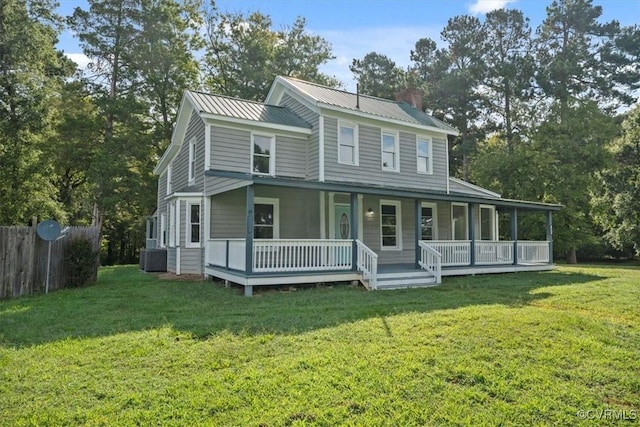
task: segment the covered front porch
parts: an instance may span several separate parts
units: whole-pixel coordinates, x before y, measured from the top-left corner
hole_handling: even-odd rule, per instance
[[[547,205],[467,195],[394,190],[330,183],[313,183],[270,178],[252,177],[251,181],[236,181],[232,189],[204,196],[204,274],[245,285],[245,292],[250,296],[253,286],[344,281],[358,281],[369,289],[437,285],[445,275],[541,270],[552,268],[552,208]],[[533,241],[518,239],[518,215],[521,210],[536,210],[546,215],[546,239]],[[499,240],[497,210],[511,217],[509,240]]]

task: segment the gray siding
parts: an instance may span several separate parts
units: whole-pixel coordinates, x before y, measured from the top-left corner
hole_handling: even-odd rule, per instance
[[[180,253],[181,251],[181,274],[203,274],[204,258],[204,250],[201,248],[186,248],[182,247]]]
[[[176,248],[172,247],[167,247],[167,271],[175,273],[176,271]]]
[[[158,177],[158,183],[157,206],[158,218],[160,218],[160,214],[166,214],[166,208],[167,202],[165,201],[167,186],[167,175],[166,171]],[[160,223],[158,219],[158,226],[160,226]]]
[[[276,136],[276,175],[279,176],[299,178],[303,179],[306,178],[307,158],[307,141],[304,139],[295,138],[284,136]]]
[[[433,175],[417,174],[416,145],[416,133],[400,132],[399,137],[400,172],[390,172],[382,171],[381,160],[381,134],[382,128],[359,123],[358,130],[359,154],[359,165],[355,166],[338,163],[338,119],[325,117],[325,176],[327,180],[355,182],[379,185],[387,185],[391,182],[393,186],[408,188],[446,190],[447,179],[446,172],[446,153],[447,147],[444,138],[432,137]],[[395,130],[392,126],[383,128],[389,130]]]
[[[217,126],[211,126],[211,165],[212,169],[231,171],[236,172],[249,173],[251,169],[251,132],[237,129]]]
[[[447,202],[438,202],[437,208],[438,218],[438,240],[452,240],[452,234],[451,211],[451,203]]]
[[[185,191],[190,185],[188,180],[189,144],[193,137],[196,141],[196,161],[195,182],[191,186],[197,187],[198,191],[202,191],[204,184],[204,146],[205,126],[202,120],[194,110],[186,131],[184,141],[178,154],[172,162],[173,166],[172,172],[173,192]]]
[[[219,194],[225,192],[234,190],[245,186],[250,184],[250,182],[245,180],[236,179],[230,178],[216,177],[206,176],[205,179],[205,195],[207,196]]]
[[[254,197],[279,198],[279,210],[280,238],[303,239],[315,239],[320,237],[320,228],[319,197],[318,192],[298,189],[262,186],[255,186]],[[236,190],[212,196],[211,211],[211,238],[245,238],[246,198],[246,192],[243,188]]]
[[[307,179],[315,180],[319,179],[319,174],[318,170],[319,166],[319,138],[318,115],[302,104],[297,101],[288,94],[284,94],[280,103],[280,105],[287,107],[299,116],[312,125],[312,133],[309,137],[307,145],[305,166]]]

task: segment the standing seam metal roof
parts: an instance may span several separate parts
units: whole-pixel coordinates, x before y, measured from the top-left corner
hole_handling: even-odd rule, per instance
[[[285,107],[271,105],[219,95],[215,95],[194,91],[188,91],[189,96],[193,101],[197,110],[202,113],[212,114],[227,117],[249,120],[310,129],[312,126],[293,112]]]
[[[405,102],[398,102],[366,95],[359,94],[359,108],[356,108],[358,95],[353,93],[340,90],[317,84],[283,76],[282,78],[307,95],[319,102],[351,110],[370,114],[381,117],[403,121],[413,124],[434,127],[441,129],[447,132],[458,132],[455,128],[413,107]]]

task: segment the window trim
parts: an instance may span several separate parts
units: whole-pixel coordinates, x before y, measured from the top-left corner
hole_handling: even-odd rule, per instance
[[[460,202],[452,202],[451,205],[450,217],[451,221],[451,234],[452,240],[457,241],[466,241],[470,239],[468,235],[469,231],[469,223],[468,204]],[[454,206],[459,206],[464,207],[465,219],[465,226],[466,234],[464,239],[460,240],[456,240],[455,235],[454,219],[453,212]]]
[[[383,251],[402,251],[402,207],[401,209],[402,204],[401,201],[395,200],[390,200],[380,199],[379,204],[379,217],[380,249]],[[382,218],[382,205],[395,206],[396,210],[396,246],[392,247],[383,245]]]
[[[490,211],[490,215],[491,223],[490,227],[491,233],[491,238],[487,241],[496,241],[496,210],[494,205],[480,204],[478,212],[478,240],[482,240],[482,209],[486,209]]]
[[[423,207],[432,208],[433,223],[432,228],[433,226],[433,241],[438,240],[438,216],[437,203],[435,202],[422,202],[421,205],[421,210]],[[422,229],[420,235],[422,241]],[[422,210],[421,213],[422,215]]]
[[[276,162],[275,158],[276,154],[276,136],[272,134],[257,132],[251,132],[251,150],[250,169],[250,173],[254,175],[269,176],[275,176],[275,166]],[[269,173],[258,172],[254,171],[255,142],[254,141],[256,136],[267,138],[270,140],[269,169]]]
[[[166,195],[170,195],[173,191],[173,185],[172,178],[173,180],[172,167],[173,163],[172,162],[170,162],[167,168]]]
[[[357,123],[343,120],[338,120],[337,127],[337,153],[338,163],[341,164],[353,166],[359,166],[359,128]],[[341,160],[341,152],[340,148],[342,144],[341,141],[341,133],[340,131],[341,127],[345,127],[352,128],[354,135],[353,152],[354,158],[352,163]]]
[[[202,205],[200,201],[186,201],[185,224],[185,247],[190,248],[200,248],[202,245]],[[191,242],[191,227],[196,223],[191,223],[191,206],[198,206],[199,210],[199,220],[198,224],[199,228],[198,242]]]
[[[272,205],[274,218],[273,225],[273,239],[280,239],[280,224],[279,219],[280,215],[279,206],[279,198],[259,197],[254,197],[254,211],[255,209],[255,205],[258,204]],[[252,220],[254,229],[254,237],[255,235],[255,213]]]
[[[172,248],[177,246],[176,231],[178,229],[176,225],[177,217],[177,213],[176,204],[179,209],[179,203],[174,202],[170,202],[167,206],[168,212],[168,247]]]
[[[381,129],[380,139],[381,149],[381,165],[382,171],[389,172],[400,172],[400,151],[399,136],[399,132],[385,129]],[[385,135],[394,137],[394,163],[393,167],[384,166],[384,139]]]
[[[429,175],[433,175],[433,141],[432,137],[428,136],[420,135],[416,135],[416,170],[418,174]],[[427,171],[420,170],[419,165],[418,159],[422,156],[419,155],[419,143],[422,141],[426,141],[428,145],[427,153],[428,157],[427,166]]]
[[[196,169],[195,165],[196,161],[196,140],[194,137],[189,141],[188,152],[189,161],[188,166],[188,180],[189,184],[193,184],[195,181],[195,175]]]

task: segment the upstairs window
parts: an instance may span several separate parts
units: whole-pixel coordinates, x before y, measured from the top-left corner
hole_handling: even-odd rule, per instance
[[[358,128],[356,124],[353,123],[338,121],[338,162],[343,164],[358,165]]]
[[[382,170],[399,172],[399,138],[398,133],[389,131],[382,131],[381,137],[382,155]]]
[[[196,143],[195,139],[192,139],[189,144],[189,172],[188,177],[190,185],[191,184],[195,181],[195,173],[196,167],[195,169],[196,157]]]
[[[275,175],[275,137],[266,135],[252,134],[252,173],[262,175]]]
[[[432,174],[432,142],[431,138],[427,137],[418,137],[416,145],[417,159],[417,172],[423,174]]]

